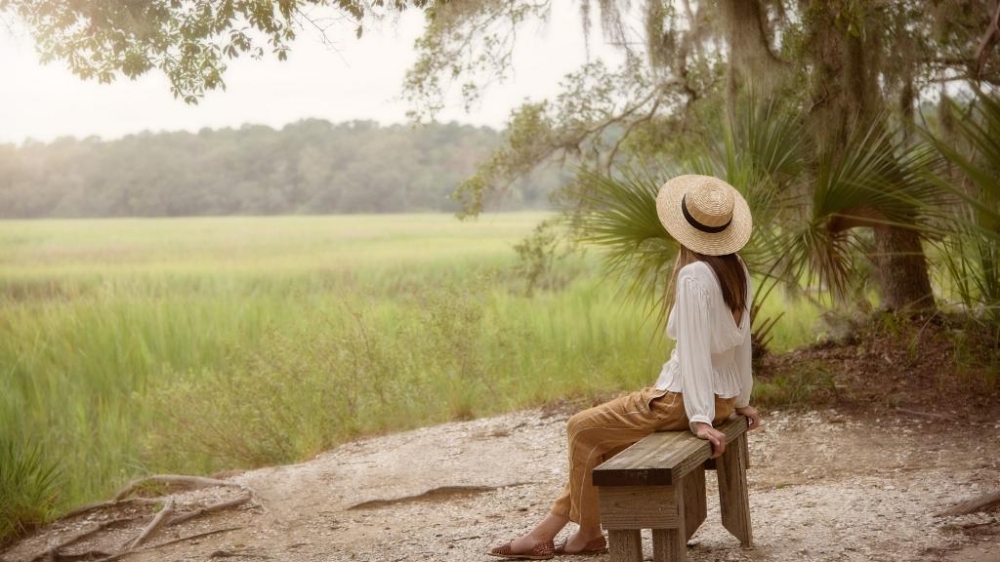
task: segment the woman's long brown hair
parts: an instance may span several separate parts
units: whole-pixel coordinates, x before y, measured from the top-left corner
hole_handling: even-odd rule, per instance
[[[708,264],[714,271],[719,281],[724,301],[735,316],[741,321],[747,307],[746,299],[748,282],[744,268],[739,257],[735,253],[719,256],[711,256],[700,254],[682,245],[681,246],[673,272],[673,277],[665,304],[672,307],[675,298],[678,274],[683,267],[696,261],[702,261]]]

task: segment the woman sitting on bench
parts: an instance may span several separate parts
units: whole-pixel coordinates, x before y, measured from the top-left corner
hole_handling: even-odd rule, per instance
[[[574,415],[568,422],[569,482],[547,516],[527,534],[488,552],[494,556],[511,559],[547,560],[557,554],[599,554],[608,549],[600,524],[597,494],[590,477],[595,466],[656,430],[689,430],[711,443],[714,459],[725,451],[725,436],[713,427],[736,412],[749,418],[749,429],[759,427],[759,415],[748,403],[752,386],[750,314],[752,295],[748,271],[737,253],[749,239],[753,221],[747,204],[738,191],[722,180],[708,176],[684,175],[665,182],[656,199],[658,218],[671,236],[681,244],[671,286],[673,304],[667,322],[667,335],[677,342],[654,387],[636,391]],[[570,520],[576,522],[580,528],[557,546],[553,540]]]

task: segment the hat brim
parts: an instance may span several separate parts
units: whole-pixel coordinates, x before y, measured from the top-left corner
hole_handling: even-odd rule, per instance
[[[667,181],[660,189],[656,199],[657,213],[660,221],[672,238],[684,246],[700,254],[714,256],[736,253],[746,245],[752,232],[752,216],[745,198],[733,187],[727,183],[714,177],[695,175],[682,175]],[[732,221],[723,231],[716,233],[707,233],[692,226],[683,215],[682,202],[684,195],[707,180],[733,190],[734,204]]]

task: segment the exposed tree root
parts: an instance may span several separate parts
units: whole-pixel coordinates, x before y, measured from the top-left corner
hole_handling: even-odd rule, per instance
[[[243,527],[231,527],[229,528],[219,529],[178,538],[142,548],[141,549],[124,551],[119,553],[96,559],[95,562],[113,562],[129,555],[155,550],[167,546],[190,540],[237,530],[245,528]]]
[[[988,511],[993,508],[1000,507],[1000,490],[977,498],[960,503],[934,515],[939,516],[947,516],[964,515],[979,512],[983,512]]]
[[[95,556],[107,556],[106,554],[99,551],[87,551],[89,552],[77,554],[65,554],[50,552],[42,559],[48,562],[64,562],[91,561],[95,560]]]
[[[123,525],[136,520],[141,519],[141,517],[129,517],[110,520],[97,524],[91,529],[81,532],[60,543],[57,547],[52,548],[47,552],[53,552],[75,544],[85,539],[111,528]],[[49,554],[47,553],[43,557]],[[36,557],[36,560],[40,558]]]
[[[168,516],[173,514],[175,502],[171,497],[165,505],[152,520],[132,542],[127,546],[127,550],[133,550],[141,544],[158,529],[159,529]]]
[[[953,416],[938,413],[902,408],[898,407],[894,409],[901,413],[918,416],[927,417],[949,421],[957,421],[957,419]]]
[[[161,529],[177,525],[208,514],[236,508],[248,503],[253,499],[252,491],[244,486],[226,481],[200,477],[171,475],[158,475],[133,481],[119,492],[113,500],[86,506],[70,512],[62,520],[70,519],[85,514],[128,505],[163,505],[135,537],[125,543],[118,551],[110,552],[95,550],[79,553],[67,553],[65,549],[109,529],[147,518],[142,516],[121,517],[102,522],[87,530],[74,535],[33,558],[30,562],[70,562],[85,561],[112,562],[130,554],[146,551],[183,541],[237,529],[233,528],[210,531],[140,548],[145,543],[154,537]],[[180,511],[173,497],[166,495],[170,491],[197,489],[217,486],[240,488],[244,493],[238,497],[188,511]],[[167,490],[162,496],[150,498],[129,496],[151,485],[165,486]]]
[[[226,558],[236,557],[243,558],[248,558],[271,559],[271,557],[262,554],[258,554],[244,548],[231,551],[227,550],[217,550],[209,555],[209,559]]]
[[[135,552],[143,552],[156,549],[186,541],[223,533],[239,530],[246,527],[240,526],[212,530],[178,538],[159,543],[134,551]]]
[[[191,512],[178,515],[170,519],[168,526],[176,525],[208,513],[226,510],[241,506],[247,503],[251,500],[251,496],[247,494],[229,501],[221,502],[197,509]]]
[[[161,484],[169,487],[180,487],[188,489],[196,489],[214,487],[218,486],[225,487],[236,487],[243,488],[243,486],[234,483],[216,479],[195,476],[173,475],[155,475],[133,481],[118,493],[115,498],[115,501],[121,501],[132,494],[137,490],[151,484]]]
[[[69,519],[97,511],[101,511],[109,508],[120,507],[125,507],[133,505],[155,505],[163,502],[157,498],[137,498],[133,497],[120,500],[113,500],[91,504],[76,509],[65,514],[60,518],[63,520]]]

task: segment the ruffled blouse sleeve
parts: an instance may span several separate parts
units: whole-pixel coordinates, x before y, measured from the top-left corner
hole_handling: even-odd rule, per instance
[[[715,405],[713,383],[713,369],[711,351],[711,295],[703,280],[699,279],[695,272],[682,270],[678,276],[675,301],[677,344],[679,371],[682,381],[684,406],[693,433],[695,423],[699,422],[711,425],[715,415]]]

